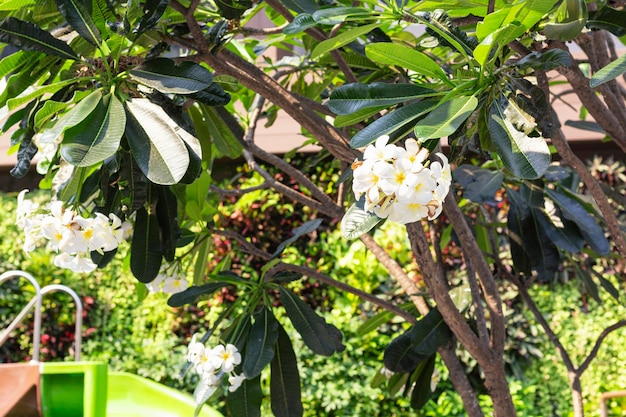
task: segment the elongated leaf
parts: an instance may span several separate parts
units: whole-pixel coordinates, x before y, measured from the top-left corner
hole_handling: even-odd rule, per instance
[[[362,20],[368,17],[375,17],[372,11],[364,8],[356,7],[331,7],[328,8],[317,10],[313,12],[312,16],[315,21],[321,24],[332,25],[343,22],[349,18],[358,18]]]
[[[406,129],[411,129],[416,119],[421,118],[435,107],[437,102],[433,100],[425,100],[420,102],[409,104],[387,114],[374,122],[356,134],[351,140],[350,144],[352,148],[358,148],[366,146],[376,141],[376,139],[382,135],[386,135],[394,136],[394,133],[399,131],[403,134]]]
[[[506,188],[510,204],[509,212],[507,214],[507,230],[509,238],[510,250],[514,268],[517,273],[530,276],[531,272],[531,262],[524,248],[523,235],[522,237],[526,222],[530,216],[530,209],[521,197],[518,191],[508,188]]]
[[[138,36],[155,27],[158,22],[165,11],[168,4],[168,0],[148,0],[143,4],[143,9],[144,13],[141,20],[136,32]]]
[[[205,123],[211,135],[214,144],[218,151],[230,158],[236,158],[241,155],[243,148],[241,142],[220,116],[215,108],[202,105],[201,108]]]
[[[15,166],[10,171],[10,175],[15,178],[23,178],[29,171],[33,157],[35,156],[38,151],[36,143],[32,141],[35,132],[31,130],[23,133],[17,155],[17,161]]]
[[[411,393],[411,408],[415,410],[419,410],[423,408],[432,396],[431,383],[435,365],[436,355],[432,355],[420,368],[416,370],[410,379],[415,379],[415,383]]]
[[[395,65],[418,73],[425,76],[433,78],[437,78],[447,83],[450,83],[448,77],[439,65],[427,55],[421,52],[404,45],[386,42],[370,44],[366,46],[366,54],[368,58],[376,62],[386,65]]]
[[[552,221],[544,209],[534,209],[533,211],[539,227],[545,232],[547,236],[555,245],[561,249],[569,252],[576,253],[580,251],[584,245],[585,240],[584,239],[575,223],[566,220],[561,222],[566,226],[564,227],[556,226]]]
[[[227,285],[229,284],[225,282],[212,282],[210,283],[198,286],[194,285],[189,287],[183,291],[172,295],[167,302],[170,307],[181,307],[187,304],[194,304],[198,298],[204,296],[209,296]]]
[[[361,83],[351,83],[339,87],[332,91],[330,97],[328,104],[330,110],[339,115],[345,115],[353,113],[365,108],[374,107],[392,106],[392,105],[409,101],[409,100],[431,96],[435,94],[434,90],[415,84],[400,84],[378,83],[367,84]]]
[[[334,353],[342,351],[345,347],[342,343],[342,334],[336,327],[331,324],[326,323],[325,319],[315,313],[308,304],[303,301],[295,294],[289,290],[279,286],[280,297],[283,305],[289,318],[297,331],[301,335],[304,342],[312,351],[320,355],[329,356]]]
[[[357,27],[342,33],[336,36],[325,40],[317,44],[311,53],[310,59],[314,59],[333,50],[343,47],[356,39],[368,33],[372,30],[380,25],[380,23],[374,23]]]
[[[488,201],[493,201],[495,197],[495,193],[501,188],[504,177],[502,171],[493,171],[472,165],[464,164],[455,169],[453,173],[455,180],[464,188],[463,196],[471,201],[480,203]]]
[[[99,29],[92,19],[91,15],[92,7],[92,1],[70,0],[56,0],[61,13],[76,32],[87,41],[95,46],[100,46],[102,43],[102,37]]]
[[[602,68],[592,75],[590,82],[590,86],[594,88],[602,84],[612,80],[616,78],[625,72],[626,72],[626,54],[624,54],[609,64]]]
[[[299,14],[302,13],[306,13],[311,14],[320,9],[318,2],[314,0],[281,0],[281,3],[285,5],[285,6]]]
[[[133,157],[142,171],[149,180],[157,184],[170,185],[179,182],[185,174],[189,165],[189,155],[185,143],[171,126],[175,124],[164,111],[163,109],[146,99],[131,99],[125,103],[128,110],[126,134]]]
[[[141,207],[137,210],[131,247],[130,267],[133,274],[140,282],[147,283],[152,282],[158,274],[162,260],[160,232],[155,211]]]
[[[78,81],[75,79],[69,79],[61,82],[35,87],[33,89],[30,93],[21,95],[17,97],[7,100],[7,106],[9,110],[13,110],[30,101],[34,99],[42,96],[46,94],[52,94]]]
[[[208,87],[200,91],[187,95],[191,98],[199,102],[209,106],[223,106],[229,103],[231,99],[230,93],[225,92],[223,88],[219,84],[215,83],[211,83]]]
[[[37,51],[18,51],[13,53],[6,56],[0,60],[0,77],[4,78],[5,77],[13,73],[19,72],[22,66],[26,64],[35,60],[41,53]]]
[[[315,219],[306,222],[297,228],[293,229],[293,235],[286,240],[280,243],[276,250],[272,255],[272,259],[276,257],[289,245],[294,242],[301,237],[314,231],[320,226],[324,219]]]
[[[125,131],[126,117],[123,106],[119,100],[112,94],[106,94],[99,102],[93,111],[83,120],[78,124],[67,129],[60,149],[62,157],[71,164],[77,166],[89,166],[100,162],[114,154],[119,148],[121,139]]]
[[[178,239],[181,235],[178,219],[177,201],[176,196],[167,186],[157,186],[158,194],[157,192],[158,199],[156,203],[156,213],[161,231],[162,249],[164,259],[169,262],[173,262]]]
[[[0,11],[12,11],[22,9],[34,5],[36,0],[5,0],[0,3]]]
[[[187,61],[178,65],[172,60],[168,58],[157,58],[146,61],[136,68],[130,71],[131,77],[141,83],[164,93],[190,94],[207,89],[213,80],[213,75],[209,70],[198,64]]]
[[[451,336],[451,332],[437,309],[433,309],[425,316],[421,319],[408,331],[392,341],[385,351],[384,358],[384,363],[387,368],[394,372],[413,372],[420,363],[426,360],[436,353],[437,349],[448,341]]]
[[[551,49],[544,52],[535,51],[527,55],[515,63],[514,65],[522,70],[530,69],[537,70],[550,70],[561,66],[568,67],[571,65],[572,59],[571,55],[566,51],[559,49]]]
[[[273,413],[275,417],[299,417],[303,415],[303,407],[301,399],[301,385],[296,356],[289,337],[283,328],[279,325],[277,330],[278,336],[275,349],[275,353],[271,363],[271,374],[270,385],[271,407]]]
[[[260,376],[253,379],[248,379],[244,380],[240,388],[233,392],[229,392],[228,394],[226,403],[231,415],[239,417],[261,417],[261,404],[263,396],[260,383]]]
[[[374,115],[387,108],[387,106],[377,106],[375,107],[370,107],[364,108],[348,115],[340,115],[335,118],[333,124],[336,128],[350,126],[369,118]]]
[[[202,242],[198,244],[197,253],[195,261],[194,270],[193,285],[200,285],[204,277],[207,272],[208,266],[208,258],[211,252],[212,247],[210,239],[208,237],[202,236],[198,236],[198,242]],[[206,237],[202,240],[201,237]]]
[[[100,90],[96,90],[81,100],[72,108],[61,116],[52,128],[45,130],[41,135],[39,140],[43,143],[55,143],[62,134],[68,129],[79,124],[89,116],[96,108],[101,101],[102,97],[102,93]]]
[[[600,297],[597,284],[592,279],[591,275],[587,269],[582,267],[578,264],[574,264],[576,274],[580,279],[582,281],[586,291],[585,292],[590,296],[597,302],[601,305],[602,301]]]
[[[248,379],[254,378],[259,375],[264,368],[271,362],[274,357],[275,351],[275,345],[277,341],[279,324],[269,308],[263,307],[259,312],[254,315],[254,322],[248,335],[247,348],[243,363],[243,371]]]
[[[394,372],[412,372],[420,363],[424,361],[427,357],[421,354],[417,353],[413,347],[411,339],[411,330],[399,336],[392,340],[385,350],[384,357],[384,364],[386,368]]]
[[[533,179],[541,177],[548,167],[551,161],[550,151],[544,137],[531,137],[524,131],[518,130],[517,126],[534,124],[534,120],[529,120],[527,115],[502,95],[499,100],[494,100],[490,110],[488,124],[493,146],[507,168],[515,175],[521,178]]]
[[[311,14],[307,13],[300,13],[283,29],[283,33],[287,35],[291,35],[299,33],[316,26],[317,22],[313,18]]]
[[[350,240],[355,239],[368,232],[382,221],[384,220],[373,213],[367,212],[358,206],[358,203],[354,203],[348,210],[342,219],[340,227],[341,231],[343,237]]]
[[[34,50],[65,59],[78,60],[79,58],[69,45],[53,36],[32,23],[20,20],[12,17],[9,17],[0,22],[0,42],[10,44],[22,50]]]
[[[604,29],[619,37],[626,35],[626,10],[617,10],[606,5],[605,6],[596,11],[589,12],[589,16],[587,22],[587,27],[593,29]]]
[[[558,205],[562,212],[564,217],[573,222],[578,226],[582,235],[593,250],[601,255],[607,255],[610,251],[610,243],[606,238],[603,230],[594,217],[576,200],[556,191],[545,189],[546,194]]]
[[[457,97],[443,103],[433,110],[425,117],[418,122],[414,129],[415,134],[419,142],[422,142],[429,139],[436,139],[449,136],[455,132],[467,119],[471,115],[478,105],[478,99],[474,96],[468,97]]]

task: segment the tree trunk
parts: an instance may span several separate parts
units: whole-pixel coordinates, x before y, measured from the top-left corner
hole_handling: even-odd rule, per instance
[[[485,385],[493,402],[494,414],[495,417],[513,417],[517,415],[512,400],[507,379],[504,370],[504,364],[502,360],[494,361],[489,364],[481,364],[485,377]]]
[[[580,375],[570,371],[569,375],[571,392],[572,392],[572,402],[574,417],[584,417],[584,409],[583,404],[582,391],[580,379]]]

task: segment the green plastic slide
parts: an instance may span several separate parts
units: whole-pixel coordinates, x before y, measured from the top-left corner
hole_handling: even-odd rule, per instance
[[[190,395],[142,377],[125,372],[107,372],[106,364],[93,362],[55,362],[53,363],[41,363],[41,404],[44,417],[193,417],[196,406],[193,399]],[[198,416],[203,417],[223,417],[221,413],[205,405]]]

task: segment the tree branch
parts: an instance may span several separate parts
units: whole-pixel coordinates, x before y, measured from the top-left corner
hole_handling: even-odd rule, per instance
[[[589,366],[594,358],[596,357],[599,350],[605,338],[611,333],[623,327],[626,327],[626,320],[621,320],[604,329],[596,341],[593,348],[582,363],[577,370],[578,375],[582,375]]]

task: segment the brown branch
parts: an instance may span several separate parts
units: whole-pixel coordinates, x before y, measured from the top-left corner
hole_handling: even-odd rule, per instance
[[[485,259],[484,255],[478,246],[470,228],[454,197],[453,193],[450,193],[444,201],[444,209],[458,237],[464,252],[468,257],[465,259],[471,259],[474,264],[483,292],[487,308],[490,312],[491,330],[491,346],[496,353],[501,354],[504,349],[504,344],[506,336],[506,332],[501,300],[498,287],[490,268]]]
[[[593,348],[582,363],[577,370],[578,375],[582,375],[589,366],[594,358],[596,357],[599,350],[605,338],[611,333],[623,327],[626,327],[626,320],[621,320],[604,329],[599,336],[595,343]]]
[[[465,367],[462,365],[455,352],[456,344],[456,338],[445,345],[440,347],[438,351],[450,373],[450,378],[454,387],[461,397],[466,411],[469,417],[483,417],[484,415],[474,391],[465,371]],[[422,315],[426,315],[430,311],[430,307],[424,298],[419,294],[419,290],[417,286],[404,270],[369,234],[365,234],[359,238],[366,247],[390,273],[409,297]]]
[[[278,272],[283,271],[288,271],[297,272],[303,275],[357,296],[363,300],[370,302],[405,319],[408,323],[415,324],[418,320],[406,311],[388,301],[382,299],[364,291],[332,278],[318,271],[308,267],[281,262],[267,271],[266,278],[268,279]]]
[[[261,36],[276,34],[282,33],[282,30],[288,25],[286,24],[277,27],[267,28],[259,28],[245,27],[247,26],[240,27],[233,32],[238,33],[247,36],[252,36],[256,35]]]
[[[239,244],[241,249],[245,252],[256,257],[267,261],[271,259],[272,255],[267,252],[260,249],[248,241],[247,241],[245,237],[238,233],[232,231],[215,229],[211,231],[218,235],[237,241]]]

